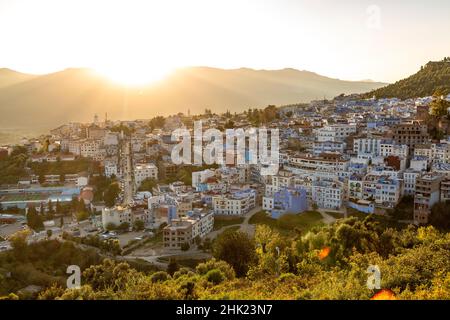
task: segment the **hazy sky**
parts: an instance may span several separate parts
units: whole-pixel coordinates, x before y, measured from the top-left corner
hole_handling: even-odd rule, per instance
[[[370,79],[392,82],[417,71],[420,66],[430,60],[437,60],[450,55],[450,1],[442,0],[274,0],[170,0],[124,1],[104,0],[0,0],[0,66],[31,73],[46,73],[70,67],[91,67],[114,76],[140,80],[159,76],[171,69],[184,66],[208,66],[226,68],[250,67],[260,69],[276,69],[288,67],[312,71],[331,77],[352,80]]]

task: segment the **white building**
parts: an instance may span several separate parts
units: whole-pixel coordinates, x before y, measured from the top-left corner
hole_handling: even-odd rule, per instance
[[[78,140],[69,140],[67,143],[67,151],[68,151],[73,154],[78,156],[81,155],[80,150],[81,142]],[[63,150],[65,150],[64,148]]]
[[[404,183],[403,194],[406,195],[414,195],[416,187],[416,181],[417,177],[420,177],[421,173],[420,171],[415,170],[411,168],[408,168],[403,174]]]
[[[380,155],[384,157],[391,156],[396,156],[400,157],[407,158],[409,153],[409,149],[407,145],[400,145],[396,144],[392,141],[388,140],[383,140],[380,144]]]
[[[318,129],[314,129],[315,136],[317,141],[321,142],[328,141],[343,141],[347,137],[351,135],[356,133],[357,129],[355,124],[334,124],[332,125],[328,125]]]
[[[410,168],[417,171],[427,171],[428,163],[429,165],[429,158],[422,156],[416,156],[412,158],[410,162]]]
[[[399,202],[402,191],[402,185],[400,180],[390,175],[368,174],[364,177],[363,188],[363,194],[364,200],[374,200],[377,205],[384,207],[393,208]]]
[[[342,183],[338,181],[328,180],[323,179],[312,182],[312,200],[319,208],[328,209],[338,210],[342,207],[344,196],[344,188]]]
[[[358,154],[369,154],[375,156],[379,156],[381,151],[381,139],[379,138],[355,138],[354,141],[353,150]]]
[[[345,147],[345,143],[343,142],[327,141],[323,141],[321,142],[317,141],[313,143],[313,154],[317,156],[323,153],[344,153]],[[281,160],[280,163],[284,163]]]
[[[118,174],[118,168],[116,163],[112,162],[105,162],[104,170],[105,174],[105,176],[110,177],[114,175],[117,176]]]
[[[144,222],[144,226],[150,221],[150,217],[149,210],[145,209],[132,210],[132,209],[128,207],[117,206],[112,208],[102,208],[102,225],[105,230],[109,224],[113,224],[116,228],[123,223],[128,223],[130,227],[133,227],[134,223],[139,220]]]
[[[104,208],[102,211],[102,224],[104,229],[106,229],[109,224],[113,224],[116,227],[123,223],[129,223],[131,227],[133,221],[132,212],[130,208],[118,206],[117,207],[109,208]]]
[[[289,163],[287,167],[288,171],[293,171],[290,169],[299,169],[295,172],[299,172],[301,171],[305,173],[309,171],[321,171],[337,173],[340,172],[346,172],[349,164],[349,160],[342,159],[338,156],[320,157],[315,157],[307,155],[297,155],[289,158]]]
[[[101,146],[99,141],[97,140],[84,140],[80,145],[80,155],[83,157],[90,158],[96,161],[103,161],[106,154],[105,150],[100,148]]]
[[[158,178],[158,171],[157,167],[153,164],[152,163],[149,163],[145,164],[138,164],[134,166],[134,176],[136,184],[138,187],[142,182],[142,181],[148,178],[154,179],[157,180]]]
[[[223,215],[242,215],[247,213],[256,206],[256,191],[251,189],[241,191],[223,195],[217,195],[212,197],[212,202],[214,214]]]
[[[275,193],[279,191],[283,188],[289,188],[294,186],[294,176],[291,172],[283,170],[279,170],[278,174],[273,176],[271,176],[271,180],[269,184],[268,182],[265,187],[265,196],[268,197],[272,197]]]

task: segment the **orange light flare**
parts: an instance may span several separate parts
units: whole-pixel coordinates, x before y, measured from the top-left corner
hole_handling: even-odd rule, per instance
[[[370,299],[371,300],[396,300],[395,293],[388,289],[382,289],[382,290],[373,295]]]
[[[331,248],[329,247],[324,247],[318,254],[319,259],[322,260],[326,258],[330,253],[331,252]]]

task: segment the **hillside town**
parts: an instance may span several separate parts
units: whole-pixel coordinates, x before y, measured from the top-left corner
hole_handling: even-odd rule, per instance
[[[248,222],[255,213],[277,220],[288,214],[301,215],[310,212],[319,212],[325,221],[357,212],[368,215],[393,215],[402,201],[411,207],[411,216],[397,217],[399,221],[420,225],[429,224],[434,205],[450,200],[450,125],[449,109],[436,111],[437,102],[450,101],[450,95],[401,100],[396,98],[364,99],[357,95],[342,95],[330,100],[319,100],[304,104],[248,110],[240,114],[215,114],[208,110],[202,115],[179,114],[164,118],[130,121],[102,119],[96,115],[91,123],[68,123],[54,129],[46,135],[32,139],[24,139],[19,145],[5,145],[0,148],[0,161],[9,163],[2,173],[0,195],[1,251],[10,249],[9,236],[21,229],[31,229],[30,241],[53,237],[62,239],[95,236],[106,242],[116,241],[125,256],[136,256],[158,263],[155,257],[179,253],[198,254],[198,246],[206,245],[231,224],[250,234],[255,230]],[[171,139],[174,129],[183,128],[193,131],[194,120],[202,120],[203,129],[213,128],[220,129],[260,127],[277,128],[280,136],[279,169],[277,175],[261,175],[261,164],[218,165],[175,165],[171,159],[171,152],[178,142]],[[13,158],[17,167],[14,171],[8,169]],[[142,250],[150,242],[152,250]]]

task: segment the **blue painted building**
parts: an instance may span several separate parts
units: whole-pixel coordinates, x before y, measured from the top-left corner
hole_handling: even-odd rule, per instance
[[[263,209],[270,211],[272,218],[277,219],[284,214],[289,213],[300,213],[306,211],[308,207],[307,202],[306,190],[302,188],[284,188],[279,191],[274,193],[274,197],[264,197],[263,202]]]
[[[375,209],[375,206],[373,202],[371,201],[363,200],[361,199],[356,202],[350,201],[348,201],[347,205],[352,208],[361,212],[365,213],[370,214],[374,213]]]

